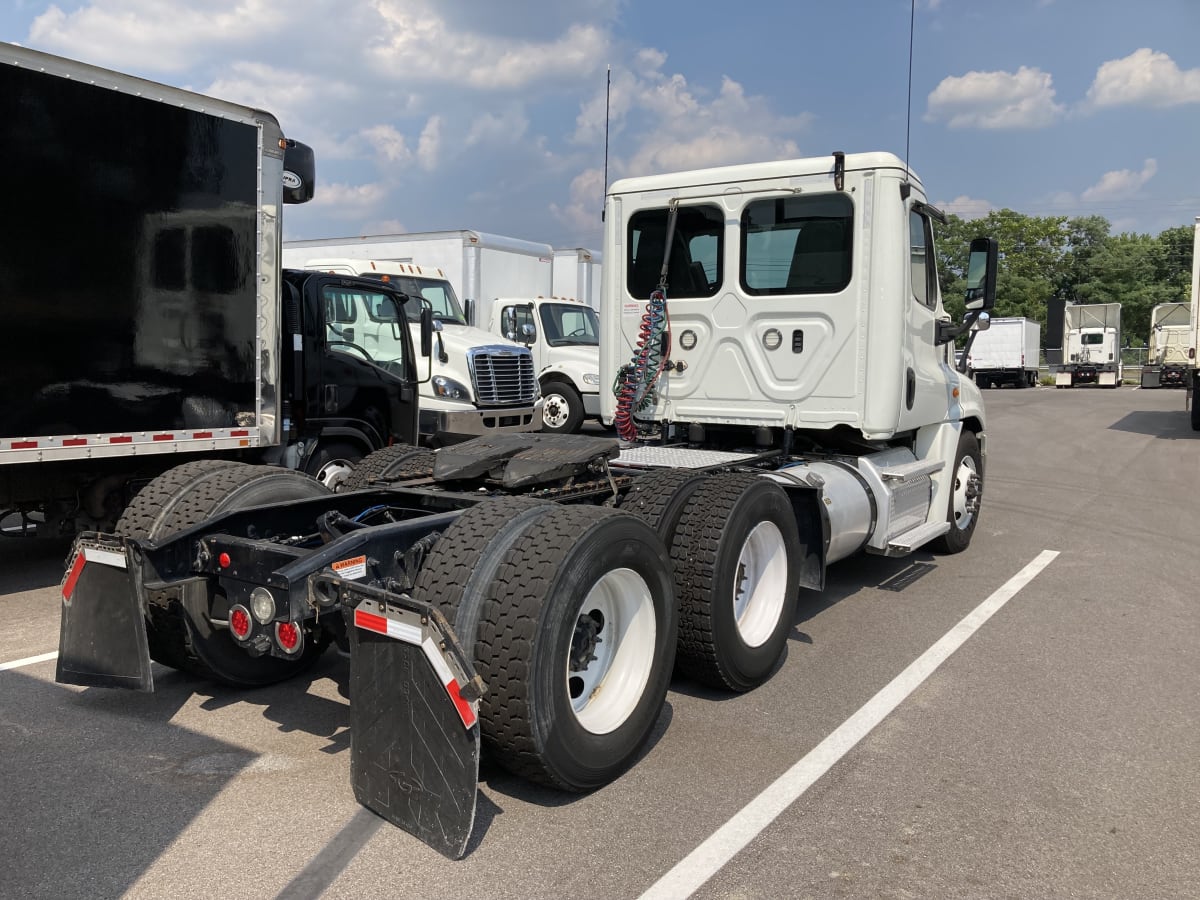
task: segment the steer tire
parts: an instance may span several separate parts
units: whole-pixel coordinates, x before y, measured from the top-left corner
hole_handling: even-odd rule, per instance
[[[557,506],[550,502],[514,497],[485,501],[464,511],[437,540],[421,567],[414,584],[413,598],[432,603],[452,625],[459,642],[469,657],[473,656],[478,624],[489,586],[508,549],[539,519]]]
[[[184,464],[157,477],[140,492],[117,523],[117,534],[158,541],[221,513],[261,504],[315,497],[329,493],[325,487],[308,476],[291,470],[213,460]],[[147,634],[151,658],[170,667],[233,687],[256,687],[275,683],[297,675],[313,664],[325,650],[326,641],[309,641],[295,660],[269,656],[253,657],[237,646],[227,632],[212,624],[209,617],[219,619],[227,615],[224,597],[212,596],[185,613],[180,589],[170,589],[149,594]]]
[[[779,484],[755,474],[728,473],[712,476],[694,491],[679,521],[671,551],[679,599],[680,616],[677,667],[681,673],[705,685],[741,692],[751,690],[769,678],[782,656],[798,602],[801,556],[798,528],[791,502]],[[742,592],[748,578],[751,591]],[[742,602],[741,618],[736,607]]]
[[[947,519],[951,530],[930,542],[929,549],[937,553],[950,554],[962,552],[969,546],[978,521],[984,475],[982,458],[977,437],[973,432],[964,430],[960,437],[953,469],[951,487],[947,502]],[[972,485],[972,476],[976,477]]]
[[[358,462],[351,473],[344,478],[337,490],[342,492],[366,489],[377,483],[387,483],[406,479],[432,476],[435,455],[433,450],[402,444],[395,444],[372,452]]]
[[[588,506],[556,506],[534,522],[510,548],[491,583],[479,625],[475,654],[476,670],[488,686],[480,708],[481,733],[490,755],[507,770],[541,784],[575,792],[592,790],[612,781],[632,763],[660,717],[671,674],[677,634],[676,609],[668,555],[656,533],[641,519],[615,510]]]
[[[637,477],[630,488],[618,501],[617,508],[641,517],[656,530],[666,546],[671,545],[681,516],[695,490],[708,479],[706,474],[685,470],[666,470]]]

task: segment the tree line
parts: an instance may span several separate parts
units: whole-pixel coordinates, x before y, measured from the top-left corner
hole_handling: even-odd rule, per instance
[[[1190,301],[1194,234],[1192,225],[1169,228],[1154,236],[1132,233],[1111,234],[1111,223],[1104,217],[1028,216],[1004,208],[969,221],[951,213],[945,225],[935,224],[938,270],[946,309],[958,320],[964,315],[964,276],[969,240],[987,234],[998,239],[1000,255],[995,317],[1025,317],[1037,320],[1045,330],[1048,301],[1062,299],[1069,303],[1120,303],[1123,339],[1128,347],[1146,344],[1152,307],[1162,303]]]

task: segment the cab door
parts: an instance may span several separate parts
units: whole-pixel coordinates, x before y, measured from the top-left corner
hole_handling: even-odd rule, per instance
[[[936,343],[937,321],[944,317],[937,277],[932,225],[929,215],[918,202],[909,207],[907,218],[909,256],[908,272],[909,294],[905,312],[905,335],[898,430],[902,431],[945,420],[949,406],[946,386],[945,347]]]

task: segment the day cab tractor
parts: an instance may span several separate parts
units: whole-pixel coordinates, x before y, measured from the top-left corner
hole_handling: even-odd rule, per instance
[[[985,468],[985,419],[978,388],[952,366],[954,338],[986,322],[995,295],[996,241],[984,237],[971,243],[965,320],[954,324],[944,312],[936,271],[932,223],[939,215],[904,162],[888,153],[836,155],[627,179],[612,185],[606,200],[601,342],[602,418],[618,428],[619,438],[558,434],[500,434],[432,450],[396,444],[368,455],[333,493],[303,474],[204,460],[162,475],[136,496],[113,533],[78,537],[63,586],[59,681],[153,689],[152,660],[228,684],[251,687],[295,676],[331,644],[350,657],[351,771],[357,800],[452,858],[464,854],[473,826],[480,754],[539,784],[579,793],[607,784],[632,764],[659,717],[673,672],[724,691],[747,692],[770,678],[782,656],[802,588],[820,592],[828,565],[862,551],[896,557],[924,548],[953,553],[967,548],[977,527]]]

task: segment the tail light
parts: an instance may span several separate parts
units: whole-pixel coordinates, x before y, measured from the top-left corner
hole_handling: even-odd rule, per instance
[[[234,638],[239,641],[246,641],[250,636],[253,625],[250,613],[243,605],[237,604],[231,607],[228,620],[230,630]]]
[[[278,622],[275,626],[275,639],[278,646],[288,655],[298,654],[303,648],[303,632],[300,626],[294,622]]]

